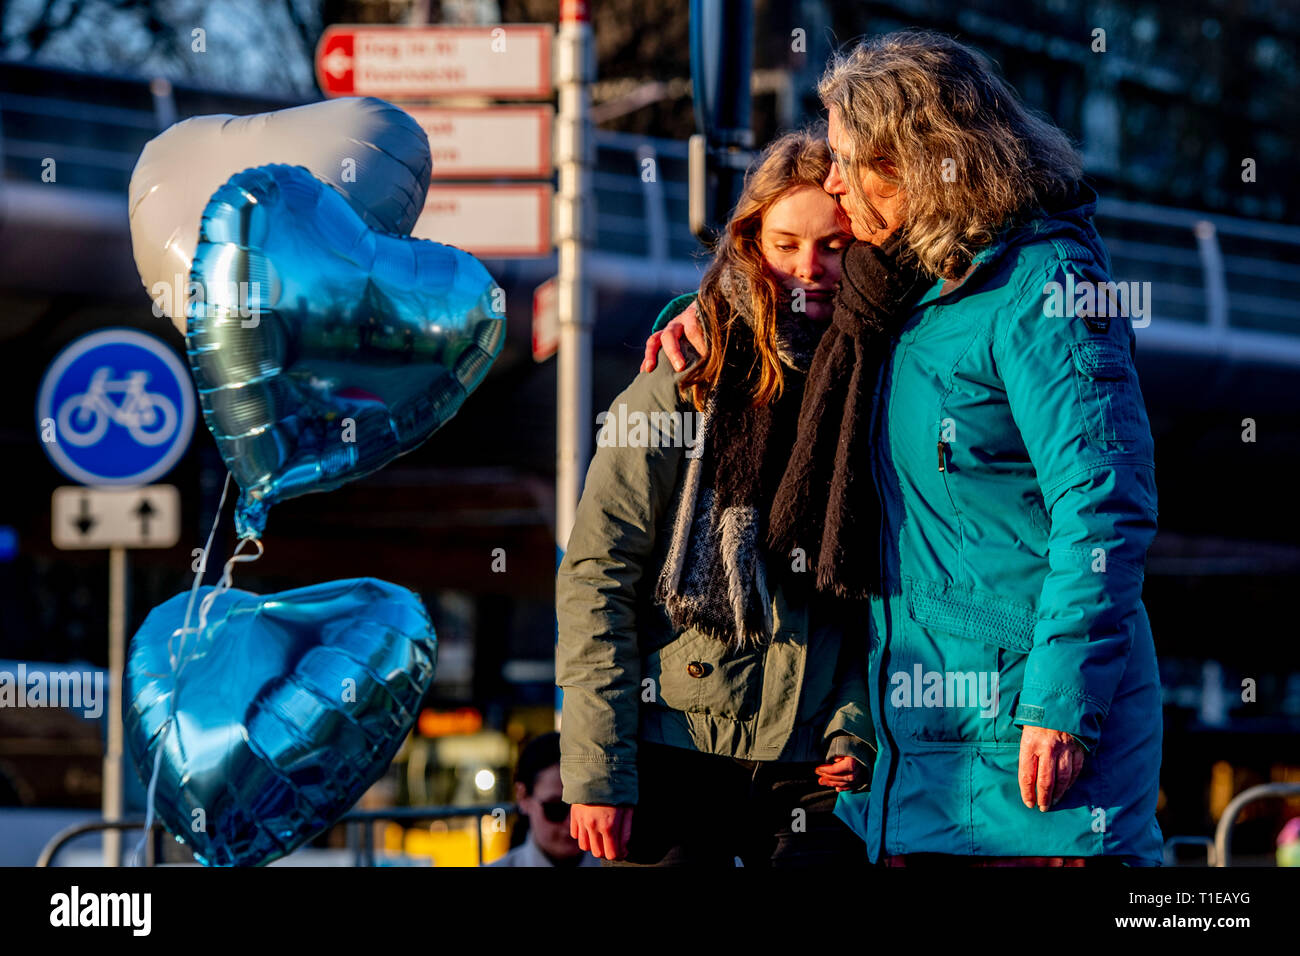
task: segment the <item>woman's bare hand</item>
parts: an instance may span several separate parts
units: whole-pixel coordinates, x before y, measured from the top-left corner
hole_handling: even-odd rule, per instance
[[[831,787],[838,791],[855,790],[867,782],[868,768],[851,755],[845,755],[815,768],[818,775],[818,783],[823,786]]]
[[[570,809],[570,822],[571,836],[578,841],[581,848],[596,857],[613,860],[625,857],[631,833],[633,806],[592,805],[573,804]]]
[[[666,325],[664,329],[651,335],[647,340],[644,361],[640,371],[649,372],[654,370],[657,360],[657,355],[661,346],[675,370],[679,372],[686,368],[687,363],[680,346],[680,340],[683,334],[701,357],[706,357],[709,351],[707,339],[699,320],[696,305],[693,301],[690,306]]]
[[[1069,733],[1036,726],[1022,726],[1018,777],[1021,796],[1025,806],[1045,812],[1060,800],[1077,779],[1083,768],[1085,752],[1081,744]]]

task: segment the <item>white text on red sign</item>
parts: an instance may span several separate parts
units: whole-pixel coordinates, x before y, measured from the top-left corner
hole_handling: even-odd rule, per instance
[[[331,96],[370,95],[396,98],[413,97],[482,96],[529,99],[550,97],[552,29],[546,25],[509,25],[493,27],[438,27],[330,26],[323,34],[317,49],[317,78],[323,92]]]

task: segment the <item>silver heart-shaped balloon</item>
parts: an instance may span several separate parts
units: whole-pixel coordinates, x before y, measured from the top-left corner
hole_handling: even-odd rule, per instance
[[[175,124],[146,144],[133,171],[129,188],[129,213],[133,253],[141,279],[159,310],[171,316],[181,334],[186,333],[184,305],[202,212],[214,192],[236,172],[268,163],[300,165],[344,196],[368,225],[383,231],[407,235],[423,209],[432,166],[427,137],[415,119],[397,106],[372,97],[346,97],[251,116],[211,115],[192,117]]]
[[[419,703],[434,679],[437,639],[422,600],[409,589],[372,578],[328,582],[269,595],[204,587],[193,596],[183,591],[152,610],[132,640],[124,674],[124,730],[127,747],[142,781],[153,789],[155,811],[174,835],[184,840],[203,863],[222,866],[263,864],[288,853],[333,823],[384,773],[416,719]],[[205,626],[183,636],[188,604],[212,596]]]
[[[235,515],[239,537],[260,537],[271,504],[303,493],[328,490],[373,471],[420,444],[457,411],[469,393],[481,382],[504,342],[503,298],[488,271],[469,253],[441,243],[386,234],[370,228],[341,196],[300,167],[270,165],[239,172],[215,193],[204,212],[191,274],[203,297],[190,303],[186,345],[205,418],[225,462],[243,490]]]

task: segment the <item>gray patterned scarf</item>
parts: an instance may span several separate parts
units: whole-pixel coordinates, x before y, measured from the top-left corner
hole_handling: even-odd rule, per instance
[[[780,305],[777,324],[777,350],[786,369],[782,398],[761,408],[751,408],[750,377],[755,359],[754,337],[748,321],[735,323],[718,383],[710,392],[698,429],[700,454],[688,461],[666,558],[654,594],[677,628],[695,627],[737,649],[769,643],[773,626],[765,541],[767,514],[795,441],[804,377],[827,325],[790,312],[787,302]],[[735,283],[724,287],[735,314],[743,316],[744,288]]]

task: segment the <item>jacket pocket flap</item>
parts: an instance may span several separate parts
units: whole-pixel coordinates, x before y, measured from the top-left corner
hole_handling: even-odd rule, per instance
[[[979,640],[1027,654],[1033,645],[1033,633],[1037,618],[1035,610],[1030,606],[983,591],[908,578],[908,611],[917,623],[967,638]]]
[[[1093,379],[1122,380],[1127,377],[1127,369],[1130,363],[1128,354],[1120,347],[1110,342],[1098,341],[1075,342],[1071,347],[1075,367],[1079,372]]]

